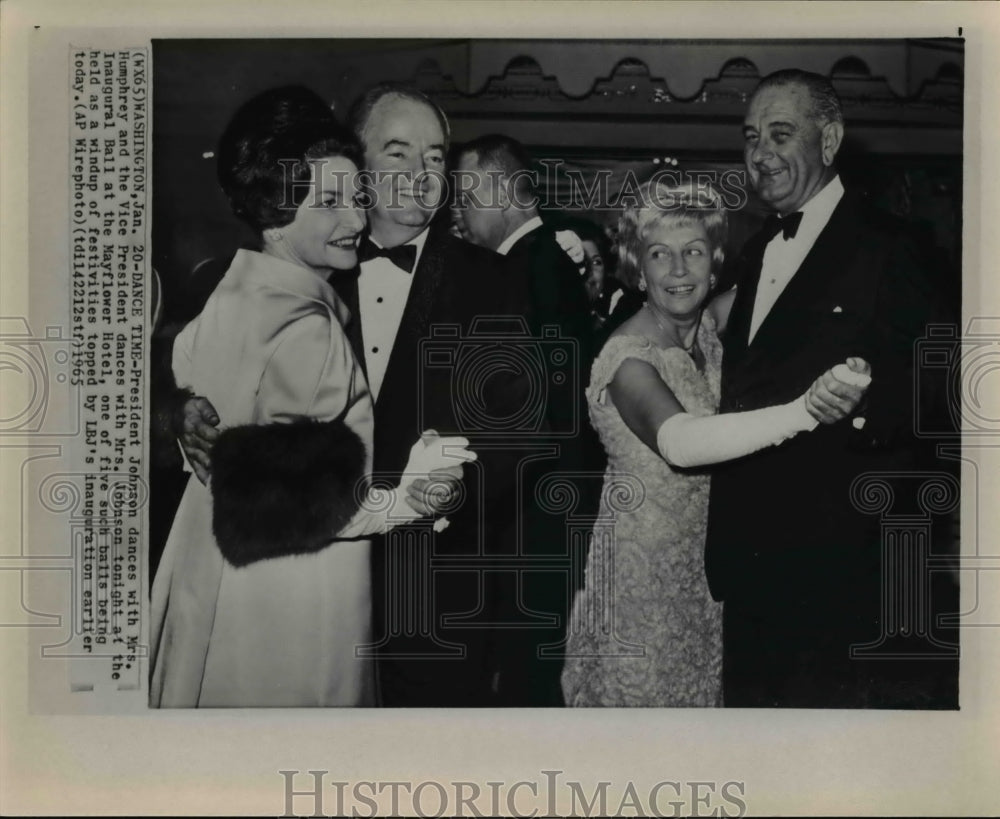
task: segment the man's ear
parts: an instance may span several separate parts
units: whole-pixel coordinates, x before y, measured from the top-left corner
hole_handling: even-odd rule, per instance
[[[822,150],[822,157],[824,165],[828,167],[833,165],[836,156],[840,148],[842,141],[844,132],[843,123],[832,121],[823,126],[821,138]]]
[[[497,187],[497,204],[500,209],[506,211],[511,207],[513,199],[511,187],[512,183],[508,176],[504,175],[499,180]]]

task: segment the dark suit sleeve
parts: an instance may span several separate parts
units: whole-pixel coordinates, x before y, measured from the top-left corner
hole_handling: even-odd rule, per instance
[[[926,335],[928,323],[945,319],[926,261],[928,254],[922,253],[918,241],[908,230],[899,227],[885,236],[884,255],[877,288],[871,359],[873,381],[863,405],[856,414],[865,417],[865,424],[855,437],[865,449],[890,449],[906,445],[913,439],[918,383],[914,365],[918,340]]]
[[[590,310],[582,280],[576,267],[553,237],[551,241],[539,242],[529,264],[533,313],[533,329],[537,334],[544,325],[558,325],[562,336],[577,340],[580,366],[589,368],[591,358],[591,329]]]
[[[584,394],[594,354],[594,340],[589,305],[581,278],[576,267],[559,245],[550,229],[543,226],[520,241],[507,258],[508,278],[522,289],[524,306],[533,335],[546,351],[557,346],[570,353],[573,377],[557,384],[550,379],[545,416],[553,431],[564,432],[573,428],[578,435],[588,426]],[[558,331],[558,340],[554,340],[553,330]]]

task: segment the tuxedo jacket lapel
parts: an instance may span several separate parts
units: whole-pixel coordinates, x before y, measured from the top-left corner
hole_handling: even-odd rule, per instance
[[[439,296],[441,280],[444,274],[444,245],[433,229],[425,242],[421,256],[413,273],[414,277],[388,362],[386,372],[376,405],[381,404],[393,391],[393,385],[404,379],[412,379],[420,339],[427,335],[435,302]]]
[[[746,346],[746,361],[750,362],[777,346],[788,344],[787,332],[790,318],[805,312],[838,273],[848,264],[854,248],[850,238],[853,234],[851,227],[854,218],[854,209],[846,196],[841,201],[798,269],[761,323],[754,337]],[[760,264],[758,264],[750,303],[745,310],[746,325],[744,339],[749,333],[749,323],[760,275]]]
[[[746,354],[753,309],[760,276],[763,257],[766,245],[761,234],[757,234],[750,238],[738,264],[737,290],[723,341],[725,355],[724,364],[733,365]]]
[[[330,278],[330,283],[334,288],[336,293],[348,308],[350,312],[350,317],[344,329],[350,343],[356,359],[367,377],[366,362],[364,353],[363,336],[359,303],[358,283],[360,272],[360,267],[356,267],[353,271],[337,272]]]

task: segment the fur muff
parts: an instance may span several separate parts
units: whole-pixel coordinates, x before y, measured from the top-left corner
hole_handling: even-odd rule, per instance
[[[312,552],[322,549],[356,513],[361,493],[355,491],[364,474],[366,452],[362,440],[341,421],[320,422],[306,421],[235,427],[222,431],[212,451],[213,532],[223,556],[235,567],[270,558]]]

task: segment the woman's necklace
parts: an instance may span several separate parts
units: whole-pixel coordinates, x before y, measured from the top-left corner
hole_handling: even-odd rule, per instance
[[[690,355],[693,355],[697,342],[697,332],[700,319],[696,322],[694,335],[690,344],[688,345],[683,344],[678,337],[673,337],[662,322],[654,309],[650,306],[647,300],[644,305],[653,318],[661,332],[667,335],[667,337],[674,341],[678,347]]]

